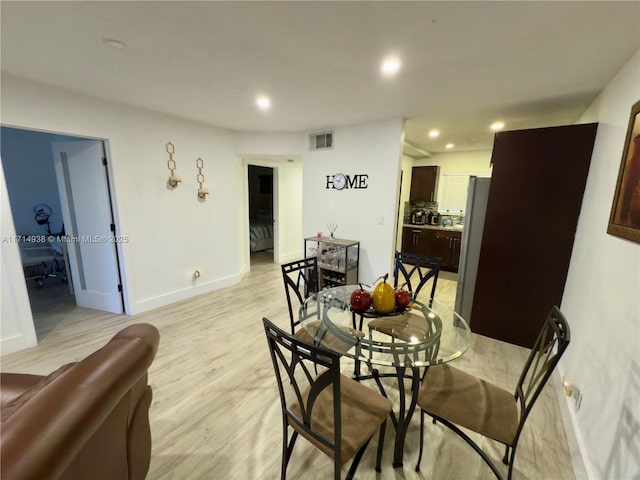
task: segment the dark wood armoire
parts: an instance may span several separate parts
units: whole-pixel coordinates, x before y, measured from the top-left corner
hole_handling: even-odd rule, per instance
[[[472,330],[476,333],[526,347],[532,346],[552,305],[560,305],[569,265],[597,128],[597,124],[581,124],[567,126],[500,132],[495,135],[492,157],[493,168],[470,320]],[[568,318],[570,324],[580,320]]]

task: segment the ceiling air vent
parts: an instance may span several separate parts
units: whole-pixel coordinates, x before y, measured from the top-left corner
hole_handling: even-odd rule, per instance
[[[333,148],[333,131],[314,133],[309,135],[310,141],[310,150],[317,150],[328,149]]]

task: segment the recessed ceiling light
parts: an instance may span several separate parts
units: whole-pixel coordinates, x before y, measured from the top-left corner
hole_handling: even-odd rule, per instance
[[[431,129],[433,130],[429,131],[429,134],[428,134],[430,138],[435,138],[439,136],[440,135],[440,131],[436,129]]]
[[[454,144],[452,143],[447,143],[445,146],[446,149],[452,149],[454,146]]]
[[[125,43],[115,39],[106,38],[102,40],[104,44],[111,47],[115,49],[121,49],[119,50],[125,49],[126,45]]]
[[[504,122],[498,121],[491,124],[490,128],[495,131],[503,129],[505,125]]]
[[[396,58],[386,58],[383,62],[381,66],[381,73],[386,76],[393,76],[399,71],[400,67],[400,61]]]
[[[271,101],[270,101],[269,97],[263,95],[256,97],[256,104],[260,110],[266,110],[270,109],[271,105]]]

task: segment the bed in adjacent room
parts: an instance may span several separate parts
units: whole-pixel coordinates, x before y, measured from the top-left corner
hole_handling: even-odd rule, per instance
[[[250,219],[250,252],[257,252],[274,248],[273,247],[273,222],[270,220],[254,219]]]

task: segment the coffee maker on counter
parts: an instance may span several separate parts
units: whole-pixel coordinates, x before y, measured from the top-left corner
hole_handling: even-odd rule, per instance
[[[427,223],[430,225],[439,225],[441,221],[441,217],[439,213],[435,212],[430,212],[429,215]]]
[[[413,213],[411,219],[411,223],[414,224],[418,225],[422,225],[426,223],[426,215],[424,211],[418,210]]]

